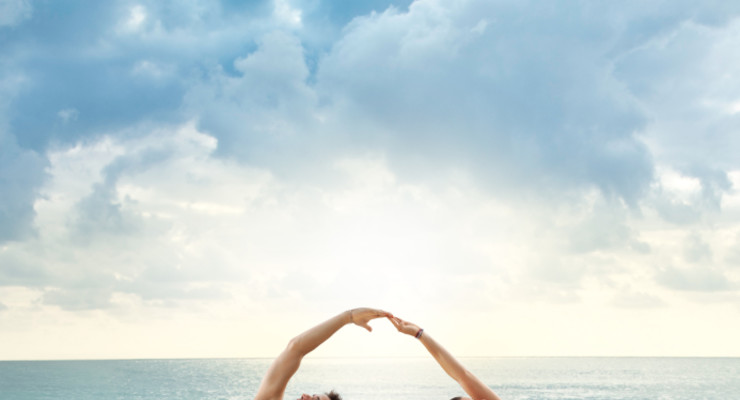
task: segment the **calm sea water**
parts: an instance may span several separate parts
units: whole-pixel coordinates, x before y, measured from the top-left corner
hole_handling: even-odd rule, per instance
[[[678,400],[723,399],[740,399],[740,358],[462,358],[462,362],[505,400],[526,399],[665,399]],[[65,399],[85,400],[94,399],[127,400],[252,399],[270,359],[196,359],[190,360],[37,361],[16,361],[0,362],[0,400]],[[296,399],[302,392],[315,393],[336,389],[347,400],[424,400],[434,399],[445,400],[465,393],[430,359],[307,359],[288,387],[285,399]]]

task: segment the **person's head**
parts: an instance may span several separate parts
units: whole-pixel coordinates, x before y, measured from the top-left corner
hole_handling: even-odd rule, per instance
[[[342,400],[342,396],[332,390],[332,391],[326,393],[320,394],[309,395],[304,393],[298,400]]]
[[[454,397],[451,399],[449,400],[473,400],[467,397],[463,397],[457,396],[459,397]]]

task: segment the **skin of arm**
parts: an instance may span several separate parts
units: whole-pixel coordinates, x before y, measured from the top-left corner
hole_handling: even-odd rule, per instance
[[[390,313],[381,310],[369,308],[357,308],[339,314],[294,337],[279,356],[275,359],[268,369],[255,396],[255,400],[282,400],[288,382],[298,369],[304,356],[312,351],[329,338],[341,328],[349,323],[353,323],[366,329],[372,331],[368,323],[372,319],[382,317],[393,317]]]
[[[492,390],[469,371],[453,356],[441,345],[437,342],[426,332],[423,332],[419,339],[428,351],[448,375],[460,384],[464,391],[474,400],[501,400]],[[417,325],[396,317],[387,318],[392,322],[399,332],[412,336],[416,336],[420,329]]]

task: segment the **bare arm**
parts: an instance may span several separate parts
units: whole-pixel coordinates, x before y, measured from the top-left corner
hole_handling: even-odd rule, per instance
[[[422,331],[419,339],[424,346],[448,375],[460,384],[464,391],[474,400],[501,400],[491,389],[477,378],[474,374],[469,371],[453,356],[441,345],[437,342],[427,333]],[[396,317],[390,317],[388,318],[400,332],[413,336],[415,336],[420,333],[420,328],[414,324]]]
[[[255,396],[255,400],[282,400],[288,382],[298,369],[304,356],[312,351],[325,341],[346,324],[353,323],[372,332],[372,328],[367,324],[370,320],[380,317],[390,317],[390,314],[384,311],[370,308],[359,308],[341,313],[302,333],[290,340],[286,348],[273,362],[268,369]]]

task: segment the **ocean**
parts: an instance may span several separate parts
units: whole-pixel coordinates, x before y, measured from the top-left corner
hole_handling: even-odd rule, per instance
[[[491,387],[504,400],[537,399],[641,399],[660,400],[740,399],[740,358],[529,358],[460,358],[461,362]],[[174,359],[168,360],[26,361],[0,361],[0,400],[72,399],[77,400],[171,400],[208,399],[241,400],[252,399],[271,359]],[[429,358],[365,359],[328,358],[322,359],[306,358],[286,391],[285,399],[297,399],[303,392],[311,394],[335,389],[347,400],[427,400],[431,399],[446,400],[465,393]]]

